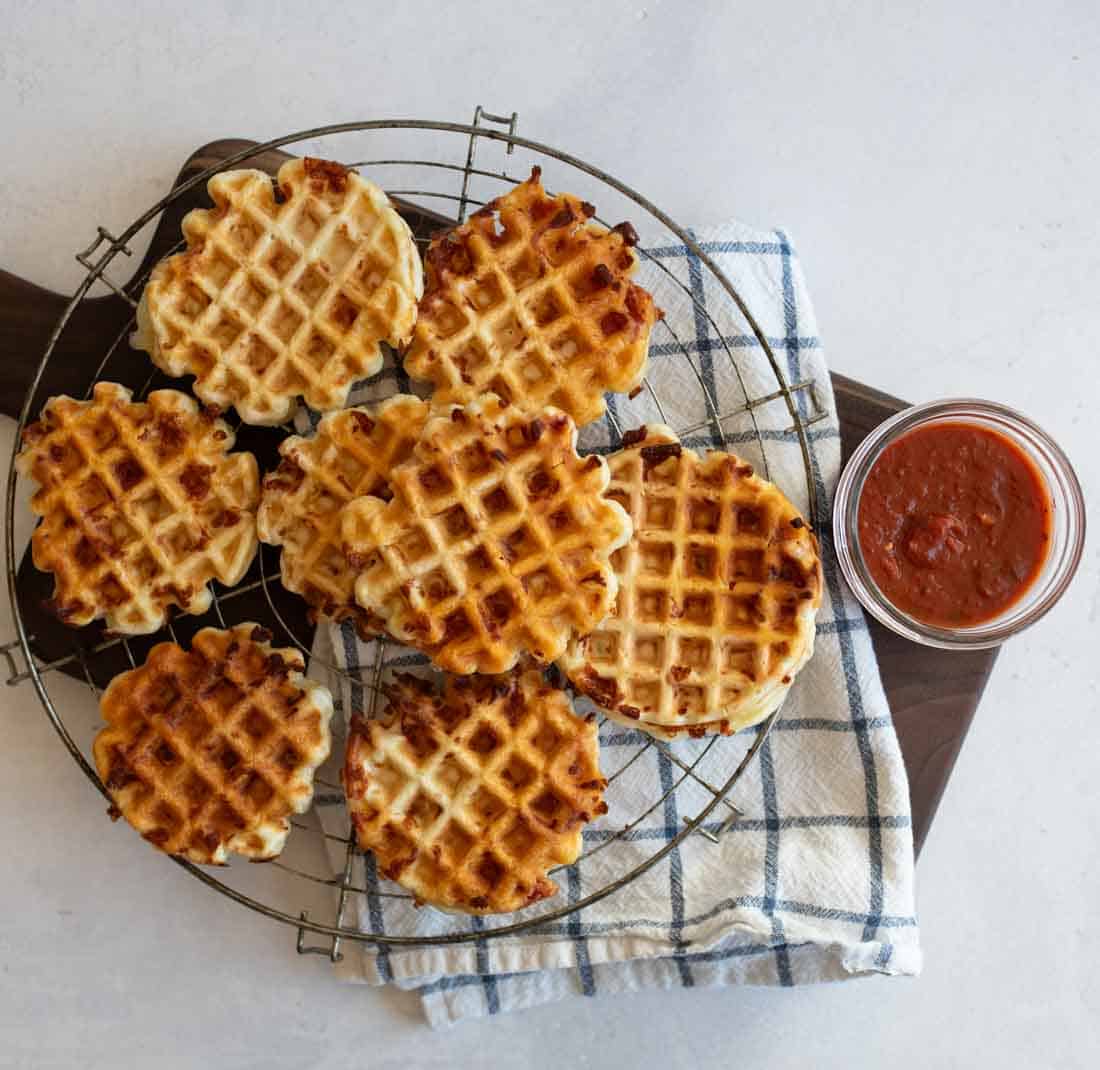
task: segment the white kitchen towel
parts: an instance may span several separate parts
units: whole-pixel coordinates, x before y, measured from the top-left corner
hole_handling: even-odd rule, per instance
[[[797,678],[763,746],[730,795],[743,816],[713,841],[693,833],[644,874],[590,907],[512,935],[481,937],[486,930],[574,903],[624,876],[663,846],[713,797],[707,787],[728,780],[756,736],[752,729],[733,737],[662,744],[606,721],[600,726],[601,762],[609,785],[609,812],[587,829],[581,861],[556,873],[560,895],[514,916],[468,919],[414,906],[398,886],[378,877],[371,856],[354,856],[346,920],[366,931],[399,937],[470,933],[473,942],[423,947],[342,943],[341,977],[417,990],[432,1026],[513,1010],[576,994],[591,996],[654,987],[808,983],[870,973],[916,974],[922,964],[914,906],[912,838],[906,775],[863,614],[839,576],[827,521],[840,464],[839,430],[828,371],[799,263],[787,235],[730,224],[693,235],[734,285],[765,333],[788,383],[809,385],[795,393],[800,414],[808,422],[809,471],[774,369],[729,295],[684,244],[648,244],[639,277],[667,313],[651,341],[648,389],[635,398],[612,397],[607,419],[581,431],[581,451],[610,452],[625,429],[656,421],[668,423],[694,448],[725,447],[748,459],[809,515],[809,484],[814,487],[826,580],[813,657]],[[377,652],[346,627],[322,632],[313,671],[333,662],[342,712],[333,754],[341,755],[348,711],[367,709]],[[317,798],[336,873],[343,872],[348,828],[341,797],[336,793]],[[400,369],[391,366],[355,394],[356,404],[410,388]],[[389,643],[382,658],[387,669],[423,665],[425,659]],[[706,824],[716,832],[731,812],[719,802]],[[745,398],[765,399],[746,409]]]

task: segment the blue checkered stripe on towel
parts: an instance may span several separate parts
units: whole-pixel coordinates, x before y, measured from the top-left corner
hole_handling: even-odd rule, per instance
[[[452,947],[406,948],[366,945],[350,949],[342,974],[352,980],[416,988],[433,1025],[523,1007],[577,993],[588,995],[657,987],[752,983],[790,985],[869,972],[916,973],[921,963],[913,899],[912,843],[905,773],[863,616],[839,578],[826,524],[820,523],[826,585],[813,658],[799,676],[768,739],[731,796],[744,815],[715,843],[691,836],[648,872],[608,898],[564,918],[524,932]],[[746,458],[807,510],[807,475],[789,412],[781,397],[744,411],[744,398],[767,399],[778,386],[766,356],[725,292],[685,245],[650,244],[640,277],[667,315],[653,334],[647,390],[636,398],[613,397],[606,420],[581,430],[580,450],[606,453],[617,447],[621,431],[648,422],[668,422],[693,448],[724,447]],[[605,721],[600,730],[602,767],[611,780],[608,814],[587,829],[582,860],[554,874],[560,895],[518,916],[536,916],[563,902],[574,903],[630,871],[671,839],[712,797],[705,784],[721,785],[737,766],[754,735],[656,745],[638,733]],[[764,234],[731,224],[697,236],[758,318],[789,382],[813,384],[796,395],[803,416],[826,412],[808,431],[812,479],[820,518],[827,517],[839,467],[839,434],[826,365],[797,257],[783,231]],[[413,907],[399,887],[379,877],[371,857],[358,859],[353,906],[362,929],[401,936],[442,934],[464,926],[473,933],[513,919],[465,919]],[[376,652],[348,627],[331,629],[334,660],[363,682],[371,678]],[[356,404],[410,388],[401,369],[389,366],[354,395]],[[368,697],[361,683],[343,676],[339,681],[343,710],[365,709]],[[344,808],[336,798],[319,808],[326,831],[346,835]],[[424,665],[423,657],[387,644],[387,669]],[[715,831],[730,811],[721,803],[710,816]]]

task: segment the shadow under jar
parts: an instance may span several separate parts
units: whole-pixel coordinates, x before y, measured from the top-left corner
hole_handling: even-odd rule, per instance
[[[833,515],[834,539],[842,572],[862,605],[885,626],[914,641],[945,649],[993,647],[1041,618],[1065,591],[1078,566],[1084,542],[1086,512],[1079,482],[1065,454],[1045,432],[1018,412],[993,402],[955,398],[912,407],[876,428],[852,455],[838,486]]]

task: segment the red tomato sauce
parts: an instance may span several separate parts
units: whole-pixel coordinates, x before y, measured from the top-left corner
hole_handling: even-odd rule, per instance
[[[1052,504],[1040,473],[1017,445],[1003,435],[976,425],[959,422],[933,424],[908,432],[884,450],[865,479],[858,506],[859,543],[871,575],[885,597],[899,609],[922,622],[939,627],[965,627],[988,621],[1016,602],[1038,576],[1050,546]]]

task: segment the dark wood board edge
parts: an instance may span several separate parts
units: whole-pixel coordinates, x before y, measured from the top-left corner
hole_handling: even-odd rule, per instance
[[[920,852],[998,652],[947,653],[918,646],[893,634],[873,619],[868,624],[909,777],[915,851]],[[17,418],[48,339],[68,299],[0,270],[0,412]],[[113,295],[84,301],[76,310],[36,394],[38,404],[52,394],[72,390],[73,366],[94,369],[102,350],[102,339],[115,337],[131,314],[127,304]],[[832,377],[841,430],[842,455],[845,460],[871,429],[906,406],[906,402],[835,372]],[[196,202],[191,197],[166,209],[133,279],[140,279],[175,241],[184,212]],[[201,147],[182,165],[177,184],[255,144],[243,139],[221,139]],[[274,173],[288,155],[273,149],[249,158],[244,165]],[[426,226],[434,220],[423,213]]]
[[[998,649],[968,652],[942,651],[916,644],[895,634],[865,613],[908,775],[915,851],[920,852],[998,654]],[[870,431],[909,403],[834,372],[832,378],[839,418],[843,465]]]

